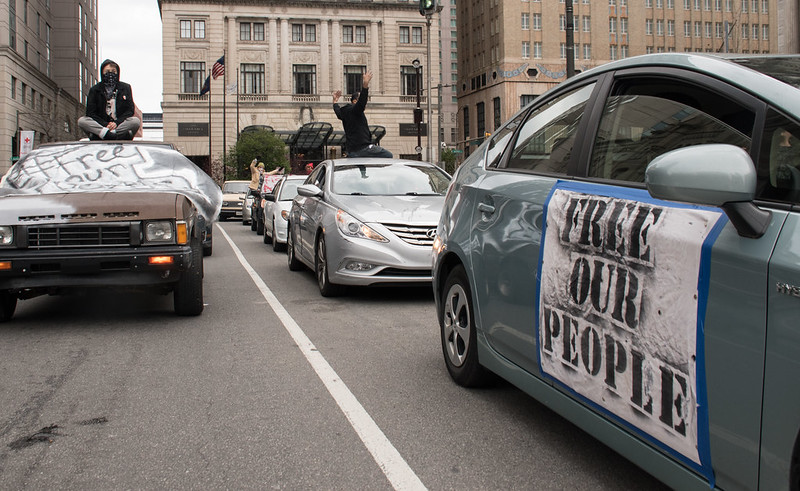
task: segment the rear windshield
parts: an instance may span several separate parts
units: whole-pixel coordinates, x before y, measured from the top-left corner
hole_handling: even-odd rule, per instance
[[[246,193],[249,188],[249,182],[225,182],[223,186],[223,191],[225,194]]]

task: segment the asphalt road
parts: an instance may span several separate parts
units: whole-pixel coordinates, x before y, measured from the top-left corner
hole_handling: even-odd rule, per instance
[[[443,363],[431,289],[357,289],[338,299],[321,298],[311,271],[289,272],[285,254],[273,252],[250,228],[230,220],[215,231],[214,255],[205,259],[205,313],[185,319],[172,314],[172,296],[108,292],[66,297],[41,297],[20,302],[14,320],[0,326],[0,489],[543,489],[658,489],[664,487],[632,464],[504,381],[483,390],[464,390],[451,382]]]

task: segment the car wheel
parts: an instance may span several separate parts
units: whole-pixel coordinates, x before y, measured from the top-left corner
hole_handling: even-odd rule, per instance
[[[203,256],[211,256],[213,253],[213,246],[214,245],[210,244],[206,246],[203,246]]]
[[[9,292],[5,291],[0,293],[0,322],[5,322],[9,320],[13,317],[17,303],[17,297]]]
[[[176,314],[182,316],[196,316],[203,312],[203,264],[202,245],[198,239],[194,239],[192,245],[192,263],[190,268],[182,273],[180,280],[175,285],[173,294],[174,298],[174,309]]]
[[[331,283],[328,275],[329,267],[327,258],[324,234],[321,233],[317,241],[316,251],[315,270],[320,294],[324,297],[336,296],[342,293],[343,286]]]
[[[458,384],[465,387],[475,387],[485,384],[490,373],[479,364],[477,349],[477,337],[474,319],[473,302],[468,280],[463,266],[458,266],[448,275],[443,291],[441,315],[439,320],[443,353],[447,368],[453,380]]]
[[[294,233],[289,225],[287,236],[287,252],[288,266],[291,271],[298,271],[302,269],[302,263],[297,259],[295,255],[294,241]]]
[[[257,235],[264,235],[265,232],[264,227],[264,221],[259,212],[259,216],[257,220],[256,221],[256,231]]]
[[[278,252],[279,252],[283,249],[283,245],[278,242],[275,236],[275,229],[276,231],[274,219],[273,222],[272,226],[273,234],[271,242],[272,240],[272,245],[273,251]]]
[[[273,242],[273,240],[272,235],[267,233],[268,232],[265,225],[265,221],[263,226],[262,224],[263,232],[263,243],[265,244],[269,244]]]

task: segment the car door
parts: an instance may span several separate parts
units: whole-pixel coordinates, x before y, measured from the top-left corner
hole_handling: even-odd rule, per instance
[[[325,207],[323,196],[310,197],[303,198],[303,203],[300,209],[300,214],[298,228],[299,236],[297,240],[299,247],[298,254],[309,264],[313,264],[316,232],[321,220],[321,214]],[[327,178],[328,162],[322,162],[315,167],[312,173],[306,181],[306,184],[313,184],[325,192],[325,186]]]
[[[578,136],[581,123],[586,123],[585,113],[599,85],[594,79],[545,101],[496,134],[489,143],[486,175],[472,186],[469,202],[474,203],[471,228],[475,231],[471,262],[474,275],[476,304],[481,327],[488,341],[494,349],[517,365],[532,373],[539,373],[536,354],[537,339],[535,333],[536,316],[534,311],[539,253],[543,222],[544,204],[554,184],[567,176],[572,154],[571,149]],[[513,141],[504,147],[498,143],[507,141],[507,130],[514,130]]]

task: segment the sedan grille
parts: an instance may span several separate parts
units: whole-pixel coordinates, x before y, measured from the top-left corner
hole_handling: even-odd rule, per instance
[[[131,223],[121,224],[87,225],[69,225],[38,227],[28,227],[28,247],[33,248],[74,247],[94,247],[130,245],[131,241]]]
[[[382,224],[388,229],[402,240],[412,245],[428,247],[432,247],[436,234],[436,226],[422,225],[423,226],[388,224]]]

